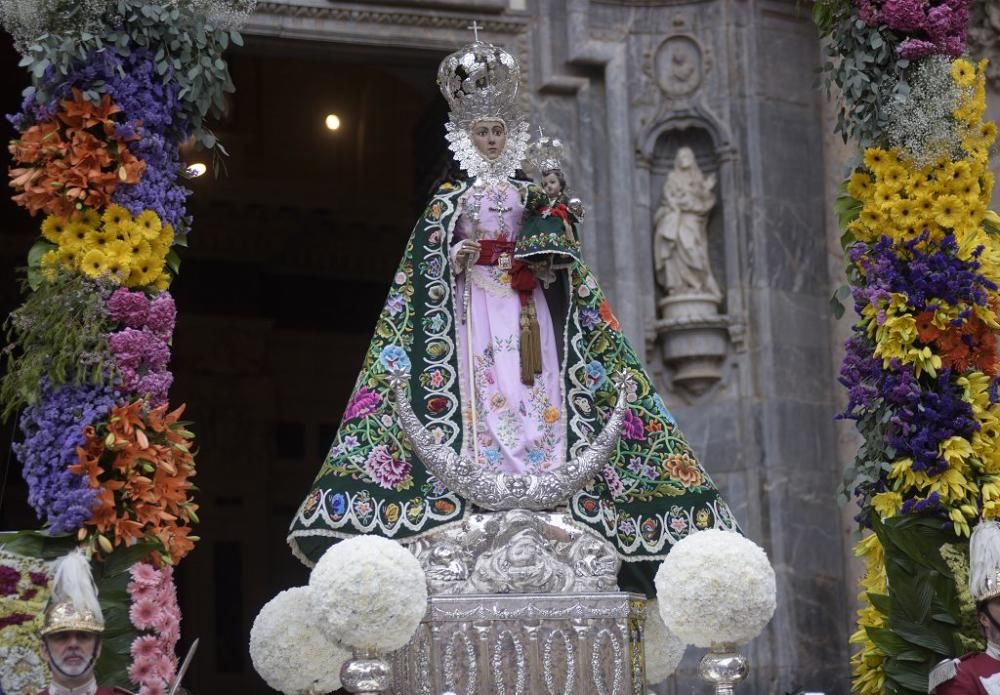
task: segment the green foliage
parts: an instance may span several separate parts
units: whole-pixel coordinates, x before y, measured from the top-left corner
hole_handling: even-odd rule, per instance
[[[889,121],[886,111],[888,105],[894,101],[905,99],[911,90],[904,75],[910,61],[897,58],[896,49],[898,41],[895,35],[884,26],[870,27],[851,13],[849,3],[845,11],[841,3],[831,1],[822,4],[836,8],[823,12],[817,22],[822,33],[830,38],[824,50],[827,59],[822,68],[828,95],[832,92],[831,86],[835,85],[839,92],[836,131],[842,135],[845,142],[850,138],[858,140],[863,148],[883,144]]]
[[[822,37],[830,36],[837,25],[845,18],[852,14],[852,6],[850,0],[816,0],[813,9],[813,19],[819,30]]]
[[[235,91],[227,65],[222,56],[230,44],[243,45],[240,33],[212,25],[207,14],[191,3],[113,0],[100,27],[76,24],[74,20],[80,12],[76,2],[63,1],[55,4],[48,25],[58,27],[59,31],[40,35],[26,50],[20,64],[31,72],[36,98],[43,103],[52,97],[46,91],[57,84],[92,53],[112,48],[122,56],[139,47],[147,48],[153,53],[158,73],[165,82],[172,81],[180,85],[177,123],[183,128],[189,129],[208,150],[216,146],[217,138],[203,126],[206,116],[221,114],[225,104],[225,93]],[[88,92],[86,97],[96,100],[98,94]],[[54,75],[45,75],[50,68]]]
[[[105,383],[111,359],[105,336],[113,328],[105,310],[105,299],[111,289],[78,274],[58,273],[50,280],[41,283],[35,291],[31,292],[23,305],[11,313],[4,324],[6,343],[3,353],[6,368],[0,386],[0,418],[5,420],[20,408],[34,402],[39,392],[42,378],[47,376],[53,384],[74,383]]]
[[[885,663],[885,692],[912,695],[926,693],[928,672],[940,661],[963,653],[962,628],[964,622],[962,601],[952,566],[941,550],[957,541],[950,523],[939,518],[907,516],[880,521],[875,519],[874,528],[884,548],[889,597],[871,597],[874,605],[887,615],[886,627],[880,630],[869,629],[869,637],[887,656]]]

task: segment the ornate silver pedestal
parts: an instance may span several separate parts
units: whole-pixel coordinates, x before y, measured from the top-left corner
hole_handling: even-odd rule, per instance
[[[518,510],[473,514],[461,524],[427,536],[408,546],[425,569],[430,597],[426,616],[407,647],[392,654],[394,695],[438,695],[449,690],[460,695],[636,695],[645,694],[642,637],[645,614],[645,597],[618,591],[616,577],[620,562],[612,545],[589,530],[573,523],[565,513]]]
[[[625,592],[594,593],[490,595],[440,595],[430,597],[427,616],[407,647],[390,655],[394,679],[392,691],[395,695],[437,695],[448,690],[463,695],[645,695],[641,634],[645,616],[645,597]]]

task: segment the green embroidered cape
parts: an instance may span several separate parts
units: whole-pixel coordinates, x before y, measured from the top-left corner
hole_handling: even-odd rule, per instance
[[[462,309],[448,258],[459,200],[469,184],[443,185],[433,197],[409,239],[338,432],[312,488],[293,519],[288,538],[294,553],[307,564],[315,563],[336,539],[369,532],[406,542],[432,530],[461,520],[471,506],[436,480],[417,459],[395,419],[386,370],[397,367],[409,369],[412,406],[434,438],[460,450],[465,435],[459,391],[455,318]],[[737,528],[727,505],[694,456],[623,333],[597,281],[579,255],[579,244],[560,232],[563,220],[536,220],[542,193],[532,184],[516,181],[525,199],[526,218],[516,254],[527,259],[546,252],[562,256],[556,280],[546,291],[560,343],[567,457],[575,456],[602,427],[617,398],[610,374],[628,369],[636,386],[617,450],[600,476],[569,500],[571,517],[613,542],[624,561],[661,560],[673,544],[697,528]]]

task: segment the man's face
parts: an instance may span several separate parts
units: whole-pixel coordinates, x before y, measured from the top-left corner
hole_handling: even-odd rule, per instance
[[[987,638],[992,643],[1000,644],[1000,630],[983,612],[988,612],[998,624],[1000,621],[1000,598],[995,598],[986,603],[982,610],[979,612],[978,619],[983,628]]]
[[[53,675],[60,674],[70,678],[75,678],[83,676],[92,668],[99,652],[98,639],[95,634],[81,631],[68,631],[48,635],[43,641],[50,660],[55,667]]]

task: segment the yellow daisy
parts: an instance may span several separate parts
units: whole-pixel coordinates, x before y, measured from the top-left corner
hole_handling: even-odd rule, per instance
[[[53,215],[49,215],[42,224],[41,229],[43,237],[49,241],[56,244],[60,243],[61,238],[68,224],[66,219]]]
[[[865,206],[860,214],[860,219],[866,226],[875,231],[884,223],[885,218],[882,212],[874,206]]]
[[[136,224],[140,229],[147,240],[153,240],[158,238],[163,227],[160,219],[153,210],[145,210],[135,220]]]
[[[133,259],[132,262],[135,263],[140,261],[145,262],[149,262],[153,257],[153,252],[152,247],[149,242],[142,238],[136,239],[134,237],[128,245],[128,250],[129,256]]]
[[[847,186],[847,194],[860,201],[863,201],[870,197],[873,191],[873,182],[870,176],[862,172],[855,172],[848,181]]]
[[[62,246],[59,250],[60,261],[63,267],[67,269],[74,270],[78,268],[81,258],[79,247],[74,247]]]
[[[100,225],[101,220],[101,216],[95,209],[87,208],[77,213],[75,221],[80,222],[90,227],[96,227]]]
[[[968,61],[963,59],[957,59],[952,63],[950,72],[955,83],[962,87],[971,87],[975,81],[976,73],[974,66]]]
[[[901,228],[908,228],[916,224],[917,219],[920,214],[918,208],[912,200],[906,199],[899,199],[890,207],[892,220]]]
[[[84,244],[89,249],[94,249],[102,251],[106,250],[109,243],[115,239],[115,235],[106,228],[102,229],[95,229],[88,232],[85,237]]]
[[[81,270],[90,277],[95,278],[99,277],[107,273],[108,257],[104,251],[95,248],[88,251],[83,257],[81,264]]]
[[[958,197],[952,194],[947,194],[939,197],[934,204],[934,220],[943,227],[948,228],[954,228],[957,222],[964,213],[962,202]]]
[[[117,205],[110,205],[105,211],[102,218],[105,225],[117,225],[126,222],[132,222],[132,217],[128,210],[121,206]]]
[[[87,235],[92,232],[94,228],[82,222],[70,222],[65,229],[63,237],[60,241],[60,246],[72,246],[78,248],[82,247],[86,242]]]
[[[136,287],[143,287],[154,284],[163,271],[163,264],[159,263],[148,257],[134,259],[131,265],[131,271],[128,280],[129,286]]]
[[[130,276],[130,267],[128,259],[117,254],[113,253],[107,256],[106,270],[109,275],[116,280],[123,281]]]
[[[174,228],[169,224],[164,225],[157,240],[158,244],[164,248],[169,250],[169,248],[173,245],[175,238]]]
[[[897,164],[892,164],[884,167],[879,177],[879,184],[887,188],[897,192],[903,188],[907,180],[907,173],[905,168]]]
[[[865,151],[864,158],[864,163],[866,167],[878,175],[886,165],[891,164],[889,153],[881,148],[870,148]]]
[[[106,223],[102,230],[114,240],[125,242],[129,241],[130,233],[134,226],[132,222],[127,220],[118,222]]]
[[[169,288],[172,278],[170,274],[166,272],[162,272],[156,279],[154,284],[155,288],[159,291],[165,291]]]

